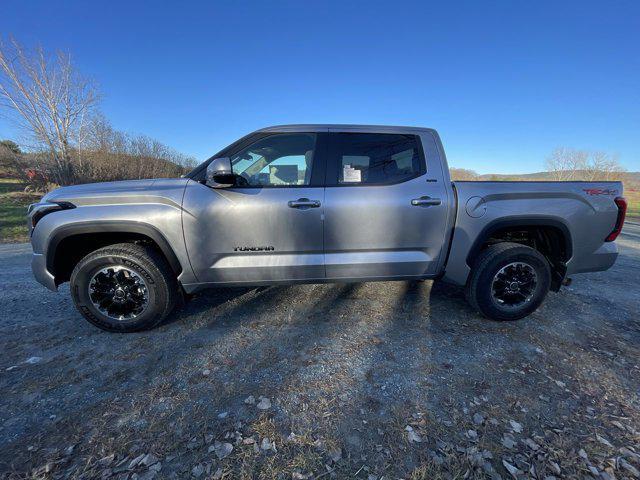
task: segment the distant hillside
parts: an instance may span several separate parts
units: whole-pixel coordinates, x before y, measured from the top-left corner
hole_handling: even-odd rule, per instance
[[[452,168],[450,170],[452,180],[481,181],[538,181],[553,180],[553,175],[549,172],[539,172],[524,174],[488,174],[478,175],[472,170]],[[640,172],[625,172],[620,175],[622,177],[624,186],[624,195],[628,203],[628,215],[636,217],[640,216]],[[580,177],[580,171],[578,171],[576,176]]]
[[[478,179],[486,181],[491,180],[500,180],[504,181],[511,180],[520,180],[524,181],[531,180],[553,180],[551,172],[534,172],[536,173],[518,174],[488,174],[478,175]],[[625,172],[623,175],[626,181],[633,182],[640,182],[640,172]]]

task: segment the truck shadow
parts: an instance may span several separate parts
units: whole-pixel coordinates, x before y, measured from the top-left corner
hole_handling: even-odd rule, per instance
[[[25,412],[33,410],[16,440],[4,444],[7,461],[22,460],[36,433],[45,446],[65,445],[91,432],[91,441],[78,444],[78,456],[97,458],[114,450],[120,459],[132,454],[124,447],[134,440],[146,450],[179,457],[179,465],[162,462],[166,475],[183,465],[197,464],[208,448],[203,439],[209,434],[219,441],[240,427],[244,436],[278,439],[278,461],[291,462],[285,439],[292,431],[309,443],[296,445],[296,452],[314,458],[330,447],[344,452],[344,464],[367,454],[371,467],[386,465],[391,457],[399,473],[408,472],[425,460],[425,450],[405,449],[406,424],[431,437],[464,444],[471,414],[461,413],[477,398],[487,397],[492,403],[482,403],[483,415],[507,407],[515,419],[520,419],[512,404],[526,405],[531,415],[549,415],[550,406],[537,401],[537,382],[546,381],[544,366],[536,365],[530,336],[548,338],[539,318],[506,324],[482,320],[465,302],[463,288],[429,281],[221,289],[203,291],[158,329],[134,335],[112,335],[92,330],[72,346],[64,363],[50,364],[48,375],[25,387],[47,391],[47,398],[56,402],[60,422],[41,424],[37,404],[25,404]],[[273,406],[264,412],[245,400],[248,396],[268,396]],[[509,367],[528,371],[528,377],[515,377],[504,372]],[[257,454],[253,472],[257,477],[264,454]],[[100,360],[76,361],[89,352]],[[442,422],[453,422],[458,430],[450,433]],[[250,448],[237,445],[237,450],[252,458]],[[61,377],[60,386],[46,383]]]

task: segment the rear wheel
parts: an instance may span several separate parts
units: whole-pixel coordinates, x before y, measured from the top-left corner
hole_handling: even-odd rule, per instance
[[[497,320],[514,320],[522,318],[535,311],[543,301],[549,289],[551,274],[549,264],[545,257],[536,250],[524,245],[507,242],[491,245],[481,253],[474,263],[467,287],[467,297],[469,301],[480,313],[489,318]]]
[[[164,319],[172,310],[178,297],[178,288],[176,278],[165,259],[155,249],[143,245],[123,243],[109,246],[99,249],[87,255],[76,265],[70,280],[72,298],[80,313],[92,324],[104,330],[116,332],[131,332],[152,328]]]

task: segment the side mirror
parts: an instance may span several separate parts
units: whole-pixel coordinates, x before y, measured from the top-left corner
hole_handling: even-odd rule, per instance
[[[224,188],[232,186],[235,184],[235,176],[232,171],[231,162],[228,157],[221,157],[215,159],[208,164],[206,171],[206,185],[207,185],[213,188]]]

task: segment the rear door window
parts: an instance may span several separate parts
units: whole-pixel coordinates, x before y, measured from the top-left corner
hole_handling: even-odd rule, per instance
[[[424,160],[418,137],[414,135],[371,133],[331,133],[330,138],[329,158],[331,170],[327,181],[328,185],[379,185],[399,183],[420,175],[426,171]]]

